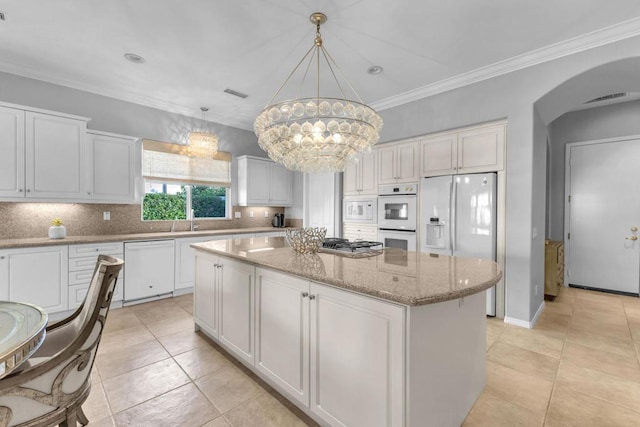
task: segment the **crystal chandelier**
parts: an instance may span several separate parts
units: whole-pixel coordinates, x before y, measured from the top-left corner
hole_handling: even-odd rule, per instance
[[[371,147],[378,141],[383,122],[380,116],[370,107],[364,104],[324,46],[320,31],[320,25],[326,22],[327,16],[321,13],[315,13],[310,16],[310,21],[316,25],[316,35],[313,45],[304,56],[256,119],[254,127],[260,147],[275,161],[292,170],[310,173],[319,172],[342,172],[348,162],[361,151],[371,151]],[[315,58],[317,72],[316,96],[300,97],[292,100],[273,102],[301,65],[309,57],[309,61],[300,88]],[[342,97],[320,97],[320,69],[321,57],[325,60]],[[337,70],[358,100],[348,100],[336,75]]]
[[[188,151],[188,155],[192,157],[198,157],[213,158],[216,154],[218,150],[218,138],[216,135],[208,133],[204,131],[195,131],[193,132],[189,132],[188,139],[189,144]],[[208,107],[200,107],[203,115],[203,121],[205,121],[205,115],[208,110]]]

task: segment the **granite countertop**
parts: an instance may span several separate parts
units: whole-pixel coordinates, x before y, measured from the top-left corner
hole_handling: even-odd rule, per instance
[[[372,296],[389,301],[411,306],[423,305],[456,299],[483,291],[496,284],[502,276],[502,271],[498,264],[490,260],[411,252],[393,248],[384,249],[382,254],[366,258],[352,258],[326,253],[301,255],[294,252],[281,237],[255,239],[241,239],[221,240],[191,244],[195,249],[240,260],[258,266],[265,267],[333,286]]]
[[[63,239],[35,238],[13,239],[0,239],[0,249],[27,248],[27,247],[48,246],[94,243],[102,243],[118,241],[129,241],[160,240],[191,237],[198,237],[235,234],[258,233],[277,231],[283,231],[285,228],[263,227],[254,227],[250,228],[185,231],[137,233],[132,234],[93,235],[81,236],[68,236]]]

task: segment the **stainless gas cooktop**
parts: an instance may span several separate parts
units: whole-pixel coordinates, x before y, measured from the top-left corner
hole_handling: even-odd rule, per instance
[[[338,238],[325,238],[322,248],[318,251],[354,258],[369,257],[378,255],[382,253],[383,243],[370,241],[355,241],[351,242],[346,239]]]

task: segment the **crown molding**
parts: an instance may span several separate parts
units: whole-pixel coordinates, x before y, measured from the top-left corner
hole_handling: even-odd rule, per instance
[[[409,91],[368,104],[376,110],[380,111],[455,89],[536,65],[629,38],[640,35],[640,17],[638,17],[598,30],[538,49],[483,67],[461,74]]]
[[[192,108],[164,101],[137,93],[106,88],[51,76],[43,74],[28,68],[5,62],[0,62],[0,71],[20,76],[91,93],[123,101],[189,117],[202,119],[202,113],[200,110],[196,111]],[[253,132],[253,128],[245,123],[241,120],[231,120],[216,115],[210,111],[207,114],[207,121]]]

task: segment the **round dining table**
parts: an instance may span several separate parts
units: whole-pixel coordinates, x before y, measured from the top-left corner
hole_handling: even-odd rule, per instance
[[[4,301],[0,301],[0,379],[13,371],[22,363],[28,359],[40,346],[45,338],[48,315],[43,309],[32,304]]]

